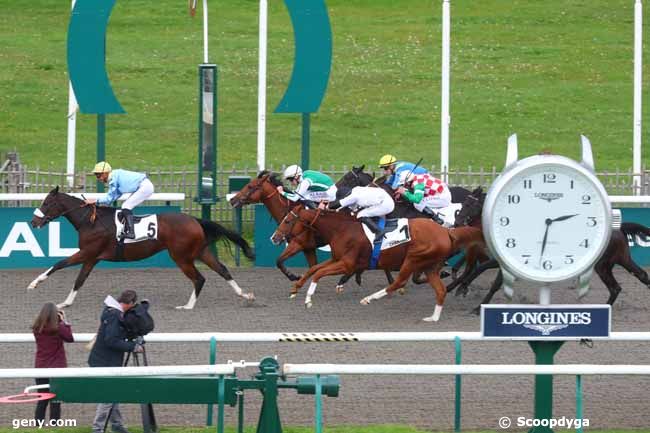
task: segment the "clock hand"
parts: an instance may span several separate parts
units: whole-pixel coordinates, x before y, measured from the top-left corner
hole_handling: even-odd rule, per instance
[[[540,264],[541,264],[546,245],[547,242],[548,232],[553,220],[549,218],[548,217],[545,221],[546,227],[542,243],[542,247],[540,255]]]
[[[565,215],[554,219],[550,222],[557,222],[566,220],[576,216],[580,214],[573,214],[571,215]]]

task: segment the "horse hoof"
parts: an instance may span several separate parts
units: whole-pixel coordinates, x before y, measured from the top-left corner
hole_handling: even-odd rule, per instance
[[[406,289],[404,288],[400,288],[399,290],[398,288],[398,292],[400,295],[404,295],[406,293]]]
[[[342,285],[337,285],[336,288],[336,294],[340,294],[339,295],[343,293],[344,291],[344,286]]]
[[[476,316],[480,315],[480,307],[478,307],[474,308],[471,312],[471,314],[476,315]]]
[[[27,290],[33,290],[35,289],[37,285],[33,283],[32,282],[29,286],[28,284]]]
[[[305,306],[308,310],[309,309],[313,307],[313,303],[310,301],[306,302],[305,301]]]
[[[436,321],[433,316],[428,316],[430,317],[426,317],[422,319],[422,321],[427,322],[434,322]]]
[[[291,293],[289,297],[290,300],[295,299],[297,297],[297,293]]]
[[[369,305],[370,301],[370,299],[368,298],[363,298],[360,302],[361,305]]]
[[[249,303],[251,303],[255,301],[256,299],[254,294],[252,293],[247,293],[249,294],[244,294],[242,297]]]
[[[71,304],[61,303],[56,305],[58,309],[63,309],[69,307],[70,305]]]
[[[292,281],[297,281],[301,279],[301,276],[297,276],[293,274],[292,274],[288,276],[289,280]]]

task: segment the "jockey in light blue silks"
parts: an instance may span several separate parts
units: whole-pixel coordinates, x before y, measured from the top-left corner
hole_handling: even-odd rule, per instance
[[[120,197],[123,193],[131,193],[131,196],[121,205],[121,211],[125,221],[123,231],[123,237],[129,239],[135,239],[132,209],[141,203],[152,195],[154,191],[154,186],[144,173],[135,172],[121,169],[112,170],[111,166],[106,162],[97,162],[94,168],[93,172],[98,180],[108,184],[108,190],[106,194],[98,199],[86,199],[86,204],[109,205]]]
[[[405,173],[424,174],[428,173],[427,169],[412,163],[404,161],[398,161],[394,155],[386,154],[379,160],[379,167],[383,169],[386,177],[385,183],[389,184],[394,191],[400,186],[400,176]]]

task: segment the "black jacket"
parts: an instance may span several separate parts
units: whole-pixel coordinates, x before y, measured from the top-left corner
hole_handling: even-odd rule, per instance
[[[89,366],[94,367],[115,367],[123,365],[123,356],[125,352],[132,351],[135,347],[136,343],[133,341],[128,341],[126,330],[122,324],[122,314],[120,310],[110,307],[105,307],[102,313],[100,327],[98,331],[96,340],[88,359]]]

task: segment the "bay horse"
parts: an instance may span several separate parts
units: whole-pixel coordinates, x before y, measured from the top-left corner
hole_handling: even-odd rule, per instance
[[[277,192],[277,187],[283,185],[277,174],[270,171],[264,170],[259,173],[257,177],[253,179],[238,192],[230,201],[231,206],[236,208],[255,203],[263,203],[275,221],[279,223],[295,204]],[[316,249],[328,244],[313,231],[308,230],[294,236],[287,238],[287,246],[276,260],[276,265],[285,276],[291,281],[296,281],[301,278],[288,270],[284,263],[289,258],[301,252],[305,255],[309,267],[316,265],[317,261]],[[342,178],[346,180],[347,176],[359,178],[361,182],[371,183],[372,179],[371,175],[363,172],[364,166],[355,167]],[[336,287],[337,292],[341,293],[344,285],[352,275],[342,277]],[[386,273],[389,282],[393,282],[389,272]],[[357,283],[360,283],[360,277],[357,273]]]
[[[647,274],[632,258],[629,245],[629,239],[639,235],[650,236],[650,228],[637,223],[623,222],[619,230],[614,230],[608,245],[600,259],[595,263],[594,270],[605,285],[609,292],[608,304],[613,305],[622,289],[612,273],[614,265],[620,265],[650,289],[650,279]],[[475,225],[480,222],[485,195],[481,190],[475,190],[468,198],[459,212],[456,216],[456,225]],[[470,283],[486,270],[491,269],[499,269],[499,271],[488,292],[480,304],[488,304],[496,292],[502,287],[503,277],[497,261],[492,259],[480,265],[471,273],[461,280],[459,291],[466,293]],[[472,310],[477,315],[480,311],[480,305]]]
[[[140,242],[119,244],[116,236],[115,213],[119,210],[109,207],[97,207],[93,205],[86,205],[84,201],[73,196],[59,192],[58,185],[46,197],[39,208],[35,210],[31,225],[36,228],[40,228],[62,215],[72,224],[79,234],[78,252],[58,262],[31,282],[27,289],[33,289],[57,270],[79,264],[83,265],[67,298],[59,307],[63,308],[72,305],[79,289],[83,284],[94,267],[100,260],[111,261],[137,261],[148,257],[165,249],[181,270],[193,283],[194,289],[187,303],[176,308],[189,310],[193,308],[205,282],[204,278],[194,265],[194,260],[200,260],[225,279],[239,297],[251,301],[255,299],[253,293],[244,293],[225,266],[211,253],[209,246],[218,239],[224,238],[241,247],[247,258],[254,259],[254,253],[248,244],[241,236],[212,221],[202,220],[180,213],[165,213],[157,215],[158,224],[157,239],[148,239]]]
[[[446,288],[439,275],[440,271],[451,252],[470,245],[475,242],[482,242],[482,232],[474,227],[463,227],[456,229],[446,229],[430,219],[409,219],[408,224],[411,241],[385,250],[379,256],[377,268],[387,270],[399,270],[398,277],[387,287],[361,300],[362,305],[391,294],[396,290],[404,286],[410,276],[416,272],[424,272],[436,295],[436,304],[433,314],[422,320],[438,322],[446,294]],[[306,230],[316,230],[330,244],[332,251],[332,258],[309,269],[293,287],[295,293],[311,276],[311,281],[305,302],[308,307],[312,305],[312,297],[321,278],[330,275],[349,274],[368,269],[371,256],[371,244],[365,234],[361,222],[351,215],[341,212],[307,209],[297,205],[282,221],[272,236],[273,242],[279,243],[288,236],[295,235]]]

